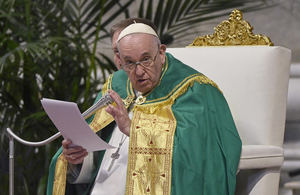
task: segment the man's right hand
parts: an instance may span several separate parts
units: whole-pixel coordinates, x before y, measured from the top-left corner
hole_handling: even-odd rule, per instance
[[[63,150],[63,154],[68,162],[72,164],[79,164],[83,163],[84,158],[88,155],[88,153],[85,149],[80,146],[72,146],[72,142],[69,140],[64,139],[62,142]]]

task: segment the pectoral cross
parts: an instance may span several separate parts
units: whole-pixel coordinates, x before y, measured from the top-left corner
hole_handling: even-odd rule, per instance
[[[112,160],[111,163],[108,169],[108,171],[110,171],[114,163],[114,161],[120,157],[119,151],[122,144],[123,143],[119,143],[119,147],[117,149],[114,153],[113,152],[111,156]]]

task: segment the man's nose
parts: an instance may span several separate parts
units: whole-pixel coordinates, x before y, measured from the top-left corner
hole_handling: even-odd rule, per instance
[[[136,65],[135,71],[136,75],[140,76],[144,74],[145,71],[143,66],[139,63],[137,64]]]

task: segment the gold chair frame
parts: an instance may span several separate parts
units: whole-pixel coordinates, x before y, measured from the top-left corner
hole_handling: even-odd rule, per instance
[[[188,47],[211,46],[222,46],[253,45],[265,45],[272,46],[274,45],[271,41],[269,37],[259,34],[256,35],[252,32],[253,28],[247,21],[243,19],[243,15],[241,11],[236,9],[231,12],[228,20],[222,21],[218,26],[214,28],[215,32],[211,35],[206,35],[197,37]]]

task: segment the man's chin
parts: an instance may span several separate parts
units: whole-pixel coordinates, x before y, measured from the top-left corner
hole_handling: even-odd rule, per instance
[[[147,85],[138,85],[135,87],[133,88],[136,90],[144,94],[152,89],[151,88],[150,86],[146,84]]]

